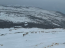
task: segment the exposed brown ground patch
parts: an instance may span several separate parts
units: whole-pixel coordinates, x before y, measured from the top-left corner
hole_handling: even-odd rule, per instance
[[[3,46],[3,44],[0,44],[0,46]]]

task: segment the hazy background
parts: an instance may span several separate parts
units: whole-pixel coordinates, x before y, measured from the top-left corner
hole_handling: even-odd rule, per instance
[[[59,11],[65,14],[65,0],[0,0],[0,5],[16,5],[29,6],[37,7],[42,8],[48,10]]]

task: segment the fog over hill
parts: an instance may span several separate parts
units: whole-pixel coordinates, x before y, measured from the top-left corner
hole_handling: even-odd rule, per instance
[[[62,13],[57,11],[50,11],[37,8],[33,7],[29,7],[15,6],[0,6],[0,28],[8,28],[12,27],[19,26],[26,28],[31,28],[35,27],[42,28],[65,28],[65,14]]]

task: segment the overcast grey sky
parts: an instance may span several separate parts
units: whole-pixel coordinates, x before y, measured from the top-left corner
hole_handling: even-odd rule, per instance
[[[29,6],[37,7],[42,8],[47,10],[51,10],[58,11],[65,13],[65,0],[0,0],[0,4],[3,5],[16,5]]]

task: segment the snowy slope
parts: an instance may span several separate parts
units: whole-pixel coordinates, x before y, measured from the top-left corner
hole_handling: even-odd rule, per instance
[[[59,12],[55,11],[49,11],[33,7],[29,7],[15,6],[0,6],[0,48],[65,48],[65,29],[62,28],[65,28],[65,15]],[[44,28],[56,28],[54,29],[42,29]],[[17,27],[19,28],[16,28]]]
[[[19,6],[21,7],[13,6],[0,6],[0,23],[4,22],[4,21],[7,22],[12,22],[14,24],[18,24],[26,22],[35,24],[39,25],[37,24],[44,26],[41,28],[46,28],[44,27],[48,28],[46,27],[51,28],[65,27],[64,23],[65,25],[65,16],[62,14],[58,12],[53,11],[49,11],[37,8],[33,7],[23,7]],[[10,23],[10,24],[11,24],[12,23]],[[1,25],[2,24],[0,24],[0,25]],[[8,25],[9,25],[9,24],[8,23]],[[5,26],[6,26],[6,25],[5,24]],[[22,26],[22,25],[21,24],[21,26]],[[12,25],[12,27],[13,27],[13,26]],[[34,27],[35,27],[35,26],[34,25]]]
[[[65,48],[65,29],[60,29],[62,28],[56,29],[46,29],[32,28],[26,28],[28,29],[22,28],[8,28],[6,29],[0,29],[0,48]]]

